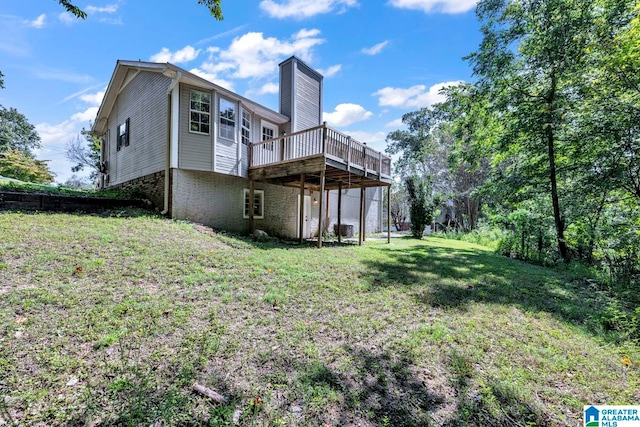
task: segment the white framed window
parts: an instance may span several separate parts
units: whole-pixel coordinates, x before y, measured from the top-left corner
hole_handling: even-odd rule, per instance
[[[193,133],[206,134],[206,135],[210,134],[211,97],[210,93],[191,90],[190,93],[190,122],[189,131]]]
[[[262,141],[269,140],[277,137],[277,127],[270,123],[262,121],[261,124],[261,129]],[[263,145],[265,149],[273,151],[274,147],[274,142]]]
[[[251,135],[251,114],[247,111],[243,109],[242,112],[242,123],[241,136],[242,144],[246,145],[250,145]]]
[[[121,124],[117,127],[117,152],[123,147],[129,145],[129,135],[130,121],[128,117],[125,122]]]
[[[254,190],[254,200],[252,205],[250,202],[250,193],[249,189],[243,189],[243,218],[248,219],[249,217],[250,208],[253,207],[253,214],[254,219],[264,219],[264,190]]]
[[[223,98],[219,98],[219,137],[231,140],[235,140],[236,107],[236,103],[235,103]]]

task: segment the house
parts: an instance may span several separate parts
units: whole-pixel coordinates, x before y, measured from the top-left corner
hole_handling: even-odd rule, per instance
[[[91,131],[102,139],[100,185],[105,188],[136,188],[171,218],[191,220],[233,232],[252,232],[256,227],[276,236],[302,239],[321,235],[337,223],[340,227],[357,225],[361,235],[383,229],[383,189],[391,184],[391,158],[322,123],[322,97],[323,77],[295,56],[280,63],[280,111],[279,113],[171,64],[118,60]]]

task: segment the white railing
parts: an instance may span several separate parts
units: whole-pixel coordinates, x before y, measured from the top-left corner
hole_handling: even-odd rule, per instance
[[[364,144],[323,124],[319,126],[288,135],[283,135],[277,138],[261,141],[250,145],[250,167],[259,167],[321,155],[343,163],[349,167],[383,176],[390,177],[391,173],[391,158]]]

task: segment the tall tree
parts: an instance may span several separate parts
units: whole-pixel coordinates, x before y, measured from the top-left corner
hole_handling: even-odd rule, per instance
[[[6,108],[0,105],[0,152],[5,152],[11,150],[18,150],[28,156],[32,156],[31,150],[36,149],[41,147],[41,143],[40,138],[33,125],[29,123],[25,116],[20,113],[14,108]]]
[[[417,174],[430,179],[432,192],[454,201],[458,224],[468,231],[475,228],[479,217],[480,201],[476,191],[483,182],[488,168],[488,158],[485,154],[485,150],[479,138],[483,138],[482,130],[490,127],[481,105],[485,100],[479,98],[471,85],[446,88],[447,101],[403,115],[403,121],[409,129],[391,132],[387,138],[388,145],[387,152],[401,155],[395,165],[395,170],[403,177]]]
[[[494,106],[499,110],[506,128],[503,134],[500,148],[503,153],[519,153],[529,171],[546,175],[553,212],[558,252],[565,261],[570,258],[565,236],[566,220],[560,197],[561,180],[559,166],[566,166],[566,146],[571,143],[563,129],[567,126],[566,112],[575,107],[580,100],[576,93],[576,82],[582,76],[587,50],[588,39],[593,23],[593,5],[591,0],[483,0],[478,4],[477,13],[482,23],[483,40],[478,51],[469,56],[480,86],[490,98],[495,100]]]
[[[414,175],[406,178],[404,182],[408,196],[410,220],[410,228],[412,236],[421,240],[426,226],[430,224],[433,219],[433,209],[429,194],[429,183],[421,176]]]
[[[85,129],[82,129],[81,134],[84,138],[77,136],[72,139],[67,145],[65,155],[67,159],[77,164],[71,168],[72,172],[78,172],[88,168],[90,171],[90,179],[94,181],[100,171],[100,157],[101,143],[100,138],[93,135]]]

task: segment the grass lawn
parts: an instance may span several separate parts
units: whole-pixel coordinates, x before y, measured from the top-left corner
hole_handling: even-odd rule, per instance
[[[213,232],[204,227],[129,212],[111,217],[56,214],[2,213],[0,222],[0,425],[40,426],[63,425],[156,425],[339,426],[581,426],[583,404],[640,404],[639,348],[620,340],[597,321],[606,298],[579,278],[494,255],[487,249],[462,242],[430,238],[420,241],[408,239],[369,240],[363,245],[313,247],[274,242],[258,243]],[[217,404],[192,390],[195,381],[226,396],[226,404]]]

